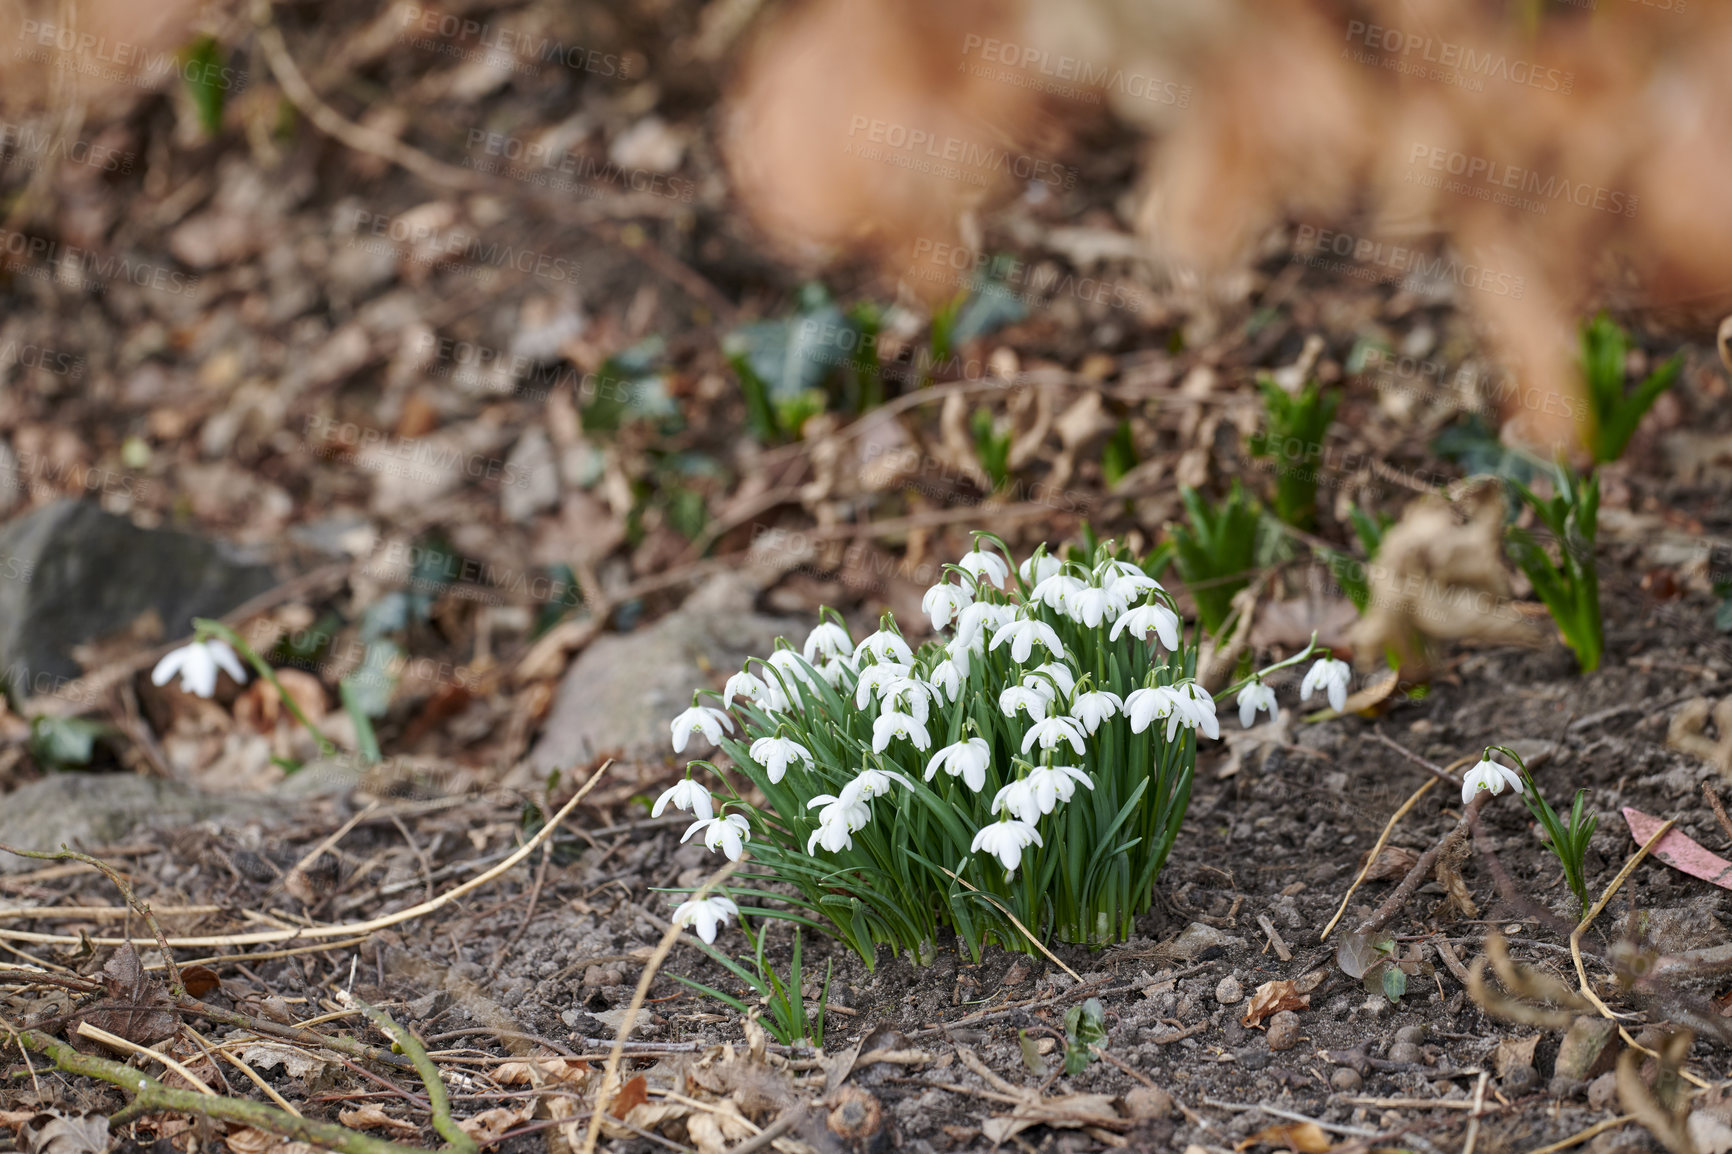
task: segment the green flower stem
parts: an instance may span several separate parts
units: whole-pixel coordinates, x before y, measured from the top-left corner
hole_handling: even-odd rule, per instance
[[[273,687],[290,713],[314,738],[322,756],[330,756],[339,750],[337,746],[314,726],[278,679],[274,671],[236,631],[219,621],[196,617],[193,622],[195,629],[195,639],[201,641],[213,636],[223,640],[245,657],[261,677]]]

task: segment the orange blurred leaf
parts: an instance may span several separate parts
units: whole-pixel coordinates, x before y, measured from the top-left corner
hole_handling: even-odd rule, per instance
[[[1283,979],[1264,983],[1257,988],[1241,1021],[1244,1026],[1256,1028],[1260,1027],[1264,1019],[1280,1011],[1305,1009],[1309,1007],[1309,995],[1298,993],[1294,980]]]

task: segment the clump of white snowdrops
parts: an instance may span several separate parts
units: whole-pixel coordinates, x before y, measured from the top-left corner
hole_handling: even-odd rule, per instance
[[[976,957],[985,941],[1028,950],[1029,937],[1097,944],[1127,938],[1174,843],[1190,795],[1198,737],[1219,738],[1216,699],[1234,693],[1242,724],[1279,709],[1266,675],[1310,656],[1308,650],[1212,695],[1195,681],[1196,647],[1184,641],[1173,599],[1144,569],[1101,546],[1090,564],[1049,556],[1043,547],[1014,569],[1002,540],[977,532],[975,549],[950,566],[922,603],[939,638],[913,651],[887,613],[878,631],[857,641],[829,608],[798,650],[785,641],[729,679],[721,694],[702,690],[672,724],[673,749],[683,753],[697,738],[721,748],[753,788],[744,793],[710,760],[689,762],[688,777],[657,799],[655,814],[671,804],[697,819],[684,835],[736,859],[749,847],[752,863],[730,893],[790,904],[789,917],[830,927],[871,964],[878,943],[929,957],[941,924],[951,926]],[[1324,657],[1305,684],[1339,698],[1346,666]],[[782,882],[798,895],[762,890],[765,881]]]

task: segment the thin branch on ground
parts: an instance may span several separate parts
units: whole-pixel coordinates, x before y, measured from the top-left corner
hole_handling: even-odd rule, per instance
[[[355,1002],[370,1021],[390,1036],[411,1060],[425,1088],[433,1127],[446,1141],[454,1154],[478,1154],[478,1146],[474,1139],[458,1127],[451,1117],[449,1097],[437,1068],[418,1039],[383,1011],[357,998]]]
[[[1352,896],[1372,868],[1380,852],[1388,842],[1396,825],[1430,789],[1436,785],[1438,779],[1434,778],[1427,781],[1402,804],[1387,822],[1381,834],[1371,849],[1358,874],[1344,895],[1336,912],[1319,936],[1320,942],[1326,939],[1345,912]]]
[[[1371,935],[1382,929],[1390,922],[1430,875],[1437,861],[1443,853],[1467,835],[1470,817],[1489,795],[1482,791],[1468,805],[1462,817],[1452,829],[1418,859],[1400,884],[1354,932],[1358,935]]]

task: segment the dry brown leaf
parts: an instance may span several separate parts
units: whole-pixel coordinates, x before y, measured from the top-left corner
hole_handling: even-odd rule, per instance
[[[689,1138],[702,1154],[724,1154],[730,1144],[746,1139],[758,1132],[758,1128],[750,1123],[730,1099],[716,1104],[714,1111],[692,1111],[685,1124]]]
[[[505,1133],[529,1119],[535,1106],[531,1103],[515,1107],[496,1107],[457,1121],[457,1125],[480,1145],[485,1146],[497,1141]]]
[[[609,1112],[616,1118],[624,1118],[635,1106],[648,1101],[647,1083],[645,1077],[640,1074],[631,1079],[622,1086],[609,1106]]]
[[[989,1118],[980,1125],[983,1135],[995,1145],[1005,1142],[1011,1137],[1033,1126],[1046,1125],[1055,1128],[1099,1127],[1105,1129],[1123,1129],[1130,1123],[1118,1115],[1113,1104],[1113,1096],[1104,1094],[1072,1094],[1053,1098],[1033,1099],[1031,1090],[1031,1100],[1015,1107],[1010,1114]]]
[[[1653,851],[1654,857],[1675,869],[1725,889],[1732,890],[1732,863],[1714,854],[1678,829],[1673,828],[1660,838]],[[1645,844],[1663,824],[1661,820],[1632,807],[1625,807],[1622,812],[1637,844]]]
[[[1267,1017],[1284,1010],[1300,1010],[1309,1008],[1309,995],[1298,993],[1295,980],[1282,979],[1264,983],[1255,990],[1241,1024],[1247,1027],[1259,1028]]]
[[[535,1074],[555,1082],[580,1087],[587,1083],[592,1069],[588,1062],[581,1059],[551,1055],[536,1057],[528,1060],[508,1061],[497,1067],[493,1074],[494,1080],[507,1085],[528,1084],[533,1082]]]
[[[1708,699],[1698,697],[1684,702],[1673,716],[1668,728],[1667,745],[1700,758],[1717,768],[1725,778],[1732,781],[1732,697],[1725,698],[1711,706]],[[1718,733],[1717,739],[1706,736],[1706,726],[1711,715]]]
[[[220,976],[208,967],[201,965],[183,966],[180,971],[183,986],[191,997],[202,999],[204,995],[221,986]]]
[[[375,1129],[388,1129],[406,1133],[414,1133],[419,1129],[415,1124],[389,1115],[379,1105],[368,1103],[357,1108],[341,1110],[338,1115],[341,1124],[352,1129],[364,1130]]]
[[[1387,845],[1380,850],[1365,876],[1365,880],[1371,881],[1405,877],[1421,856],[1419,852],[1406,847]]]
[[[88,1007],[71,1025],[67,1034],[73,1045],[89,1051],[98,1044],[84,1039],[78,1032],[78,1021],[84,1021],[134,1043],[147,1046],[173,1036],[179,1027],[179,1020],[161,983],[145,971],[134,947],[128,942],[114,952],[99,976],[109,996]]]
[[[1334,1146],[1321,1129],[1315,1122],[1285,1122],[1267,1127],[1249,1136],[1234,1148],[1238,1151],[1244,1151],[1258,1145],[1265,1145],[1298,1152],[1298,1154],[1327,1154]]]
[[[106,1154],[110,1141],[108,1118],[100,1114],[71,1115],[56,1109],[36,1114],[20,1127],[19,1138],[22,1148],[30,1154]]]
[[[1499,1041],[1493,1055],[1494,1071],[1499,1079],[1503,1079],[1509,1070],[1526,1066],[1530,1067],[1534,1065],[1535,1049],[1542,1035],[1534,1035],[1530,1037],[1517,1039],[1503,1039]]]

